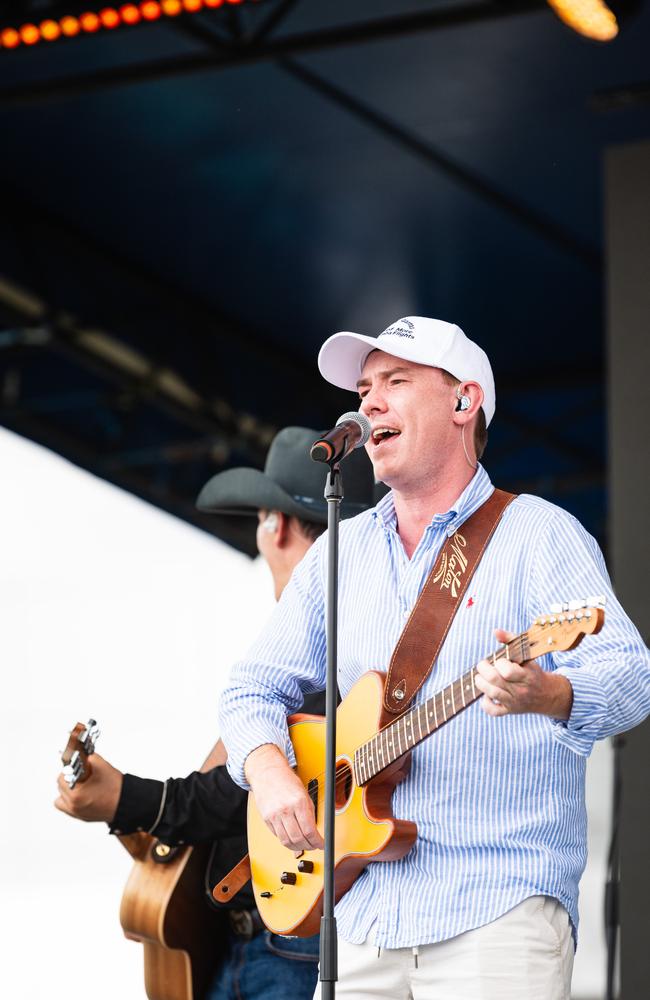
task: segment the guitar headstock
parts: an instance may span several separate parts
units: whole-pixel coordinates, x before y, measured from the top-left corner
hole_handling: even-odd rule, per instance
[[[62,754],[61,759],[64,769],[64,778],[71,790],[78,783],[85,781],[89,777],[91,769],[87,759],[95,752],[95,745],[100,732],[95,720],[90,718],[87,724],[77,723],[71,732],[65,749]]]
[[[531,658],[552,652],[569,650],[576,647],[585,635],[598,633],[604,622],[604,613],[605,596],[599,596],[580,601],[573,601],[552,606],[549,614],[537,618],[527,633],[529,643]]]

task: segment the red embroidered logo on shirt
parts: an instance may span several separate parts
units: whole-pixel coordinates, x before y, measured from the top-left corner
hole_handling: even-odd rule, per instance
[[[470,596],[466,605],[467,608],[473,607],[474,603],[473,597]]]

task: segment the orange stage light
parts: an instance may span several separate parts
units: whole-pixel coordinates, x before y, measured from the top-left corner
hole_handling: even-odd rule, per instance
[[[59,21],[62,33],[68,37],[74,37],[79,33],[80,27],[77,18],[68,15],[64,17]]]
[[[87,11],[78,16],[68,15],[63,16],[57,21],[50,19],[43,20],[39,26],[29,23],[23,25],[18,29],[8,27],[0,30],[0,48],[10,49],[18,47],[21,43],[29,46],[37,43],[41,40],[54,41],[62,36],[75,37],[81,32],[94,33],[102,29],[112,29],[124,25],[135,25],[143,20],[151,22],[163,16],[172,17],[186,12],[190,13],[199,12],[204,8],[213,9],[221,7],[224,3],[241,4],[245,0],[142,0],[138,3],[125,3],[118,8],[104,7],[99,12]],[[555,5],[565,2],[584,3],[601,3],[605,0],[548,0]]]
[[[61,29],[58,23],[52,20],[44,20],[40,25],[40,33],[42,38],[47,41],[53,41],[59,38],[61,34]]]
[[[616,37],[619,31],[617,20],[613,12],[603,0],[548,0],[549,4],[556,12],[562,21],[578,33],[597,41],[609,41]]]
[[[37,43],[40,39],[40,30],[33,24],[29,23],[22,26],[19,30],[20,37],[23,43],[27,45],[32,45]]]
[[[104,8],[99,13],[99,18],[104,28],[108,29],[112,29],[120,25],[120,17],[117,11],[113,8]]]
[[[122,19],[126,24],[135,24],[140,21],[141,17],[139,9],[133,4],[126,4],[120,8],[119,12]]]
[[[91,33],[96,32],[101,26],[100,20],[97,14],[92,12],[87,12],[80,15],[79,21],[81,29],[86,32]]]
[[[153,20],[158,19],[161,15],[161,8],[159,3],[154,0],[146,0],[146,2],[140,4],[140,11],[144,19],[149,20]]]
[[[0,45],[8,49],[15,48],[19,45],[21,40],[18,31],[12,28],[5,28],[0,34]]]

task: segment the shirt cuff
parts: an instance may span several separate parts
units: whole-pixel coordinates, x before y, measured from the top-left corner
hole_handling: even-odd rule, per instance
[[[291,767],[296,767],[296,759],[294,749],[286,730],[277,730],[248,734],[245,745],[240,739],[237,743],[236,747],[227,743],[228,750],[227,769],[233,781],[245,790],[250,791],[250,786],[247,781],[244,769],[246,761],[249,755],[261,746],[269,744],[277,746],[286,757]]]
[[[589,756],[596,740],[600,738],[608,715],[608,705],[606,695],[599,680],[585,668],[574,668],[567,667],[558,669],[556,673],[567,678],[573,689],[573,699],[570,717],[566,721],[552,720],[554,738],[581,756]]]
[[[151,779],[145,779],[129,774],[124,774],[121,793],[115,815],[109,826],[109,832],[116,835],[149,830],[156,820],[159,810],[165,786],[164,782]]]

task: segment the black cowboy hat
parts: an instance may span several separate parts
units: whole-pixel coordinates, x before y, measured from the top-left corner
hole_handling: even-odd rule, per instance
[[[197,508],[203,512],[222,515],[255,515],[259,509],[274,510],[309,521],[323,524],[327,524],[327,506],[324,496],[327,467],[310,459],[310,447],[319,436],[318,431],[309,428],[292,426],[280,430],[271,444],[263,472],[247,467],[229,469],[212,477],[201,490],[196,503]],[[341,506],[341,517],[351,517],[373,506],[375,502],[374,478],[371,464],[363,449],[357,449],[346,459],[343,470],[344,499]]]

